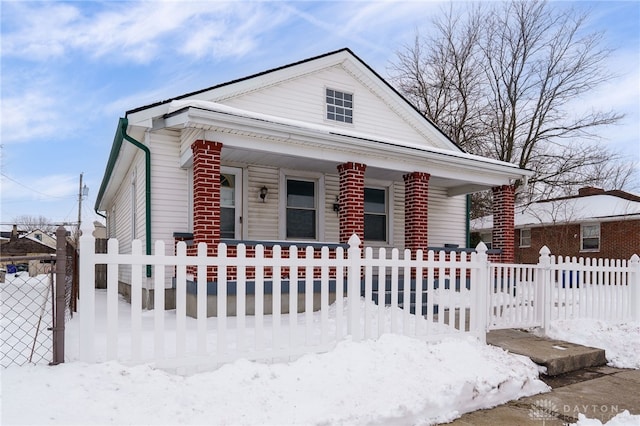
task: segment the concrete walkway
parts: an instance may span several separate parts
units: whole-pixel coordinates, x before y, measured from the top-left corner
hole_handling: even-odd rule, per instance
[[[491,409],[481,410],[466,414],[450,424],[455,426],[470,425],[504,425],[517,426],[521,425],[558,426],[577,422],[579,412],[604,423],[626,409],[632,414],[640,414],[640,370],[619,369],[606,366],[580,366],[581,361],[561,359],[555,351],[559,351],[569,357],[574,356],[583,357],[585,353],[590,353],[586,358],[600,364],[599,355],[594,355],[591,348],[580,347],[569,343],[540,338],[525,332],[514,330],[506,330],[498,332],[491,332],[487,337],[488,343],[503,347],[508,350],[528,356],[537,362],[551,361],[557,366],[573,365],[574,370],[552,376],[542,375],[541,379],[552,388],[551,392],[524,398]],[[553,345],[564,349],[549,350]],[[545,355],[545,350],[551,353]]]

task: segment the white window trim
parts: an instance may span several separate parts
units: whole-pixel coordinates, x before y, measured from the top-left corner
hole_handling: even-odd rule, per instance
[[[344,126],[353,127],[356,121],[355,117],[356,95],[354,87],[347,86],[339,84],[333,84],[330,86],[326,85],[322,87],[322,100],[321,104],[323,121],[328,124],[335,124]],[[333,90],[352,95],[352,121],[351,123],[334,120],[327,118],[327,112],[326,91],[329,90]]]
[[[387,237],[387,241],[372,241],[366,240],[367,246],[386,246],[391,245],[391,242],[394,241],[393,226],[393,213],[394,209],[392,205],[393,200],[395,199],[393,189],[394,187],[393,182],[366,179],[364,185],[365,188],[378,189],[384,189],[386,195]]]
[[[325,199],[325,179],[323,174],[319,173],[307,172],[281,169],[279,177],[279,188],[281,188],[281,195],[279,198],[279,206],[278,211],[279,215],[278,226],[278,231],[279,239],[285,241],[295,241],[286,237],[286,202],[287,179],[314,181],[316,186],[315,202],[316,218],[316,239],[304,241],[324,241],[325,235],[325,208],[321,204]]]
[[[220,171],[221,174],[231,174],[235,176],[235,234],[234,239],[243,239],[243,229],[242,222],[244,193],[243,178],[243,169],[237,167],[221,166]]]
[[[531,228],[520,228],[519,231],[520,232],[519,239],[519,247],[522,248],[526,248],[531,247]],[[524,243],[523,245],[523,239],[522,235],[523,231],[525,231],[528,230],[529,232],[529,243],[525,245]]]
[[[592,222],[590,223],[584,223],[580,224],[580,238],[579,242],[580,246],[580,252],[599,252],[601,248],[602,241],[601,232],[601,224],[598,222]],[[598,226],[598,249],[585,249],[583,244],[584,240],[584,228],[588,226]]]

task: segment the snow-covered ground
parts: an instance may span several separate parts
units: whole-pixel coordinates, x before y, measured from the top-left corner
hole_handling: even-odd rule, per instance
[[[548,387],[538,379],[538,367],[527,358],[508,353],[502,349],[482,344],[472,338],[448,339],[433,344],[403,336],[386,334],[376,341],[342,341],[329,353],[308,355],[291,362],[269,364],[239,360],[212,371],[186,376],[175,375],[146,365],[128,366],[115,362],[90,364],[74,361],[56,366],[31,365],[1,369],[1,424],[56,424],[60,425],[83,424],[150,424],[280,425],[299,424],[431,424],[449,421],[476,409],[492,407],[511,400],[548,391]],[[629,359],[638,354],[637,347],[622,344],[625,339],[612,339],[607,354],[615,353],[616,359]],[[608,426],[638,424],[640,417],[622,413],[609,422]],[[622,334],[638,332],[637,326],[606,326]],[[567,323],[558,322],[553,329],[574,335],[575,330],[565,330]],[[77,332],[77,316],[67,324],[69,332]],[[581,417],[578,425],[585,426],[601,423]],[[589,335],[586,321],[577,326]],[[602,325],[592,337],[596,338],[605,331]],[[167,318],[176,315],[169,310]]]
[[[546,335],[551,338],[588,346],[601,348],[605,350],[608,365],[618,368],[625,368],[640,369],[640,323],[631,322],[612,324],[604,321],[589,319],[569,319],[553,321],[546,331]]]

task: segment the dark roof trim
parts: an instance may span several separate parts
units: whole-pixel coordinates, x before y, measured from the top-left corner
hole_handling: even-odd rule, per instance
[[[240,78],[216,85],[188,93],[182,95],[130,110],[125,113],[127,115],[168,103],[174,100],[178,100],[209,91],[258,77],[274,72],[282,70],[329,56],[330,56],[343,51],[347,51],[355,56],[348,48],[341,49],[299,61],[267,70],[254,74]]]
[[[274,72],[289,68],[336,54],[342,52],[347,52],[357,60],[371,72],[401,99],[424,119],[436,129],[455,146],[462,152],[467,152],[458,145],[442,130],[401,94],[397,90],[366,63],[348,48],[344,48],[337,50],[282,66],[271,69],[203,89],[191,92],[172,98],[161,101],[148,105],[140,107],[127,111],[125,116],[154,107],[168,103],[174,100],[178,100],[223,87],[262,76]]]

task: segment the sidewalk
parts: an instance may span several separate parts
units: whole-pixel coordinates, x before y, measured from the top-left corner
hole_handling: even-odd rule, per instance
[[[604,423],[625,410],[633,414],[640,414],[640,370],[619,369],[606,366],[587,366],[574,371],[554,376],[540,376],[552,388],[551,392],[520,399],[491,409],[481,410],[466,414],[448,425],[456,426],[471,425],[535,425],[556,426],[577,423],[580,412],[589,418],[597,419]],[[548,348],[550,341],[529,334],[512,330],[506,330],[487,338],[488,342],[504,347],[509,350],[508,346],[517,347],[520,353],[533,359],[539,357],[544,348]],[[561,346],[579,346],[564,342]],[[552,341],[553,345],[558,346],[558,341]],[[581,348],[574,348],[579,352]],[[555,354],[552,359],[557,360]],[[518,342],[514,343],[514,337]]]

